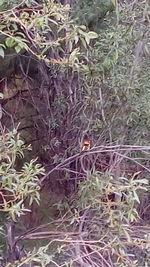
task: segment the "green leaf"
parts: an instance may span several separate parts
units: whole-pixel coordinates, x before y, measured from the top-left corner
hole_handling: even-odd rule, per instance
[[[84,48],[87,48],[87,44],[84,38],[81,38],[82,46],[83,44]]]
[[[147,43],[144,47],[145,51],[147,55],[150,55],[150,48]]]
[[[7,37],[9,38],[6,38],[5,42],[7,47],[10,48],[15,47],[13,46],[17,43],[16,42],[13,38]]]
[[[4,30],[2,29],[6,28],[6,25],[0,25],[0,30]]]
[[[76,57],[79,52],[79,48],[75,48],[70,55],[69,59],[71,60],[71,61],[76,59]]]
[[[134,190],[133,192],[134,196],[134,200],[136,200],[139,204],[140,202],[139,198],[136,192]]]
[[[98,34],[95,32],[91,31],[87,33],[89,39],[93,39],[98,38]]]
[[[135,182],[133,183],[139,184],[137,183],[142,184],[147,184],[148,186],[149,182],[147,179],[138,179],[133,181]]]
[[[88,35],[86,35],[85,38],[87,44],[89,45],[90,41],[90,37],[89,39]]]
[[[6,47],[4,44],[0,44],[0,48],[1,47],[5,49]]]
[[[93,32],[91,31],[87,33],[82,31],[79,31],[79,33],[83,36],[84,36],[86,43],[89,45],[91,39],[94,39],[98,37],[97,33],[95,32]]]
[[[124,230],[124,232],[128,242],[131,242],[131,238],[128,232],[129,231]]]
[[[116,5],[116,0],[111,0],[112,3],[115,7]]]
[[[0,48],[0,55],[3,59],[4,57],[4,50],[1,46]],[[0,98],[1,98],[1,97],[0,96]]]
[[[82,64],[82,67],[85,72],[89,72],[90,70],[88,65]]]
[[[18,45],[14,47],[16,48],[15,49],[16,53],[19,53],[20,52],[22,48],[21,49],[20,45]]]
[[[76,44],[77,44],[79,40],[79,36],[77,34],[74,39],[75,43]]]
[[[80,25],[79,28],[85,31],[86,30],[86,26],[84,25]]]

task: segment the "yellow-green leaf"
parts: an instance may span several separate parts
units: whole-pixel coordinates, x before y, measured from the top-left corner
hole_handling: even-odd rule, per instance
[[[16,44],[15,40],[13,38],[7,37],[9,38],[6,38],[5,42],[7,47],[11,48],[12,47]]]
[[[19,53],[20,52],[22,48],[21,49],[20,45],[18,45],[14,47],[16,48],[15,49],[16,53]]]
[[[116,6],[116,0],[111,0],[113,5]]]

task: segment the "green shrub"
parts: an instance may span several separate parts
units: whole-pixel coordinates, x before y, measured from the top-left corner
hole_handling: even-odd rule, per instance
[[[32,160],[28,163],[24,162],[23,164],[24,152],[25,150],[29,150],[32,148],[29,146],[25,146],[23,141],[20,138],[19,134],[15,130],[11,132],[2,132],[0,139],[0,163],[1,161],[0,170],[1,198],[0,211],[8,213],[11,218],[15,220],[21,215],[25,212],[30,210],[26,209],[25,204],[25,200],[29,201],[29,205],[31,205],[33,201],[39,202],[40,197],[39,192],[40,187],[38,185],[39,175],[44,175],[44,170],[39,164],[35,164],[37,160]],[[22,167],[18,169],[17,162],[18,158],[22,158]]]

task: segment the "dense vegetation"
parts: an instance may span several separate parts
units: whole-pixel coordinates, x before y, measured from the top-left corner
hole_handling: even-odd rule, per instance
[[[87,266],[101,267],[119,266],[123,267],[132,266],[146,267],[150,266],[150,196],[149,191],[150,155],[149,136],[150,124],[150,34],[149,30],[150,22],[149,4],[147,0],[130,1],[98,0],[54,1],[30,0],[21,2],[2,0],[0,4],[0,58],[1,62],[0,71],[0,126],[1,130],[0,143],[0,172],[1,254],[0,263],[2,267],[20,267],[29,266],[40,267],[67,266],[80,267]],[[86,134],[91,142],[91,149],[81,153],[81,149]]]

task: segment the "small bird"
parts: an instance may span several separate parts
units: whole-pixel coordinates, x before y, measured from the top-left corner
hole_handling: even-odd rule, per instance
[[[81,147],[81,151],[86,151],[90,150],[91,146],[91,142],[90,139],[87,134],[85,136],[84,134],[82,149]]]

